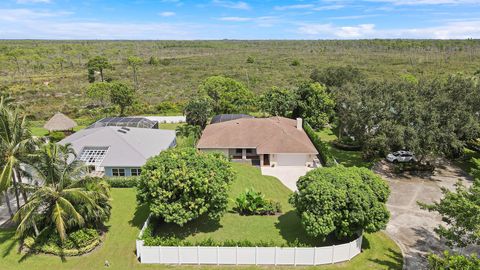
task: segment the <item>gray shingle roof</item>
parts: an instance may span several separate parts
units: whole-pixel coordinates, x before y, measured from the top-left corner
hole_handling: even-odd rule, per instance
[[[128,167],[128,166],[137,167],[144,165],[147,159],[158,154],[162,151],[172,147],[175,143],[175,131],[171,130],[150,129],[142,128],[99,127],[86,129],[77,132],[59,142],[61,144],[71,143],[77,155],[80,155],[84,147],[104,146],[109,147],[101,166],[106,167],[113,167],[117,166]]]

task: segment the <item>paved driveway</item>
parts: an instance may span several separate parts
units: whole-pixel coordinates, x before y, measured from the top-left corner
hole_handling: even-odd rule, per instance
[[[275,167],[261,167],[262,174],[265,175],[273,176],[277,178],[286,186],[293,191],[297,191],[296,184],[297,180],[302,176],[306,174],[311,168],[304,166],[277,166]]]
[[[437,236],[434,231],[435,227],[442,223],[441,218],[438,214],[425,211],[419,208],[417,201],[429,203],[439,200],[442,196],[440,187],[453,188],[458,179],[461,179],[465,185],[470,185],[471,181],[467,178],[461,170],[448,164],[447,164],[436,170],[435,175],[429,177],[407,176],[398,176],[389,174],[384,171],[385,167],[375,170],[387,180],[391,188],[392,193],[387,203],[387,206],[391,213],[391,219],[386,230],[390,237],[395,240],[402,250],[405,258],[405,269],[426,269],[426,255],[431,252],[437,252],[446,249],[445,245]]]

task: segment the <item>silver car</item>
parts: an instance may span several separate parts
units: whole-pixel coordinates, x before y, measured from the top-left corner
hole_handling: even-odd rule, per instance
[[[398,151],[388,154],[386,158],[389,162],[396,163],[401,163],[416,162],[417,160],[413,153],[409,151],[408,151],[400,150],[402,151]]]

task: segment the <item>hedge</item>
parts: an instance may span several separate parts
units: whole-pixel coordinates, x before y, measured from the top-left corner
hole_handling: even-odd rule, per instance
[[[303,127],[308,136],[312,142],[319,153],[322,164],[326,167],[331,167],[337,165],[337,163],[327,144],[321,140],[319,136],[318,136],[310,125],[305,121]]]
[[[153,235],[155,228],[156,222],[151,222],[148,227],[144,231],[143,235],[140,239],[144,241],[144,246],[192,246],[235,247],[278,247],[311,247],[311,245],[299,242],[298,239],[294,241],[281,245],[272,241],[257,241],[253,242],[248,240],[243,240],[239,241],[235,240],[228,240],[222,241],[214,240],[211,238],[190,241],[173,236],[166,237],[158,236]]]
[[[116,188],[129,188],[136,187],[137,184],[139,180],[139,176],[131,176],[127,177],[105,177],[105,180],[111,187]]]
[[[362,147],[361,145],[353,145],[347,144],[337,140],[336,140],[332,142],[332,144],[335,148],[346,151],[359,151],[363,148]]]

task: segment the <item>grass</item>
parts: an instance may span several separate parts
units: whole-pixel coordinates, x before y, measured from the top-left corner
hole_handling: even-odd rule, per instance
[[[26,256],[22,253],[18,253],[19,245],[15,239],[13,230],[0,230],[0,257],[1,269],[15,270],[28,269],[44,269],[85,270],[103,269],[105,260],[109,261],[111,265],[110,269],[123,270],[134,269],[239,269],[238,267],[230,266],[219,267],[215,266],[183,266],[147,265],[138,263],[135,257],[135,240],[142,225],[148,214],[148,209],[144,206],[138,207],[135,200],[135,190],[128,188],[123,189],[112,189],[112,216],[108,223],[109,229],[104,242],[99,248],[90,254],[79,257],[68,257],[63,260],[59,256],[39,255]],[[312,269],[340,269],[344,270],[357,269],[402,269],[402,257],[399,249],[394,242],[383,233],[379,232],[374,234],[365,234],[362,253],[349,262],[339,264],[305,268]],[[238,164],[234,164],[235,168],[242,177],[243,185],[253,185],[265,193],[267,197],[280,199],[286,210],[291,209],[286,203],[286,197],[289,192],[286,188],[280,186],[270,177],[260,178],[257,169]],[[232,185],[231,196],[243,191],[245,187],[241,186],[241,182],[238,181]],[[261,237],[265,234],[272,234],[271,227],[254,229],[258,233],[257,237]],[[243,228],[254,228],[257,223],[242,223]],[[241,269],[260,269],[265,267],[246,266]],[[282,269],[299,269],[292,267],[282,267]],[[217,237],[230,237],[222,233]],[[235,231],[233,236],[243,232]],[[301,227],[295,227],[294,230],[301,230]]]
[[[317,132],[317,133],[323,141],[327,142],[329,146],[330,150],[337,161],[339,163],[347,167],[352,166],[371,168],[374,162],[372,161],[367,161],[363,160],[361,151],[347,151],[335,148],[332,143],[337,137],[332,129],[328,128],[325,128]]]
[[[30,130],[33,136],[42,137],[48,135],[49,131],[42,127],[47,122],[45,121],[30,121],[31,127],[30,125]],[[87,124],[86,124],[84,119],[74,119],[80,124],[73,129],[74,131],[78,131],[87,127]]]

